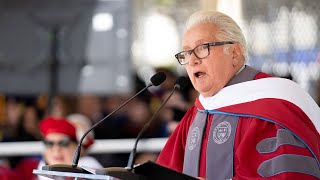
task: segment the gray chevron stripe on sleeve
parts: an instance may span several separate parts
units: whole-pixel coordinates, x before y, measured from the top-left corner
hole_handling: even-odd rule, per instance
[[[256,150],[260,153],[270,153],[276,151],[279,146],[287,144],[285,145],[289,145],[296,146],[303,148],[307,148],[302,141],[297,138],[293,135],[287,130],[283,129],[279,129],[277,132],[277,136],[276,137],[268,138],[264,139],[257,144],[256,146]]]
[[[284,154],[271,159],[267,160],[260,164],[257,171],[262,177],[269,177],[285,172],[297,172],[310,175],[315,177],[320,178],[320,170],[317,164],[317,163],[316,159],[312,157],[299,155],[291,154]]]

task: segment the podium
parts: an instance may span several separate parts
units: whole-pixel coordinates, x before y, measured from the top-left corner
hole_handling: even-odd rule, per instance
[[[198,179],[176,171],[170,169],[152,162],[148,160],[148,162],[135,166],[133,170],[131,171],[127,169],[123,168],[108,168],[98,169],[93,172],[86,171],[78,173],[74,172],[64,172],[56,170],[33,170],[33,173],[38,175],[43,176],[57,180],[67,180],[71,179],[82,180],[92,179],[103,180],[143,180],[161,180],[165,179],[186,180],[198,180]]]
[[[71,179],[80,180],[86,180],[90,179],[103,180],[120,180],[117,178],[105,175],[88,174],[84,173],[80,173],[64,172],[55,171],[41,170],[33,170],[33,174],[50,178],[56,180],[73,180]]]

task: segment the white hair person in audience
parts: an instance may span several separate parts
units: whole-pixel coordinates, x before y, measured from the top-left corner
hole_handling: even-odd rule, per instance
[[[71,115],[67,116],[67,120],[76,128],[76,137],[79,142],[84,133],[92,127],[92,124],[89,118],[81,114],[69,114]],[[86,161],[86,162],[91,165],[88,167],[97,169],[98,168],[102,168],[102,165],[94,158],[85,154],[87,154],[89,149],[94,142],[94,134],[93,129],[91,132],[87,134],[82,143],[81,157],[81,161]]]

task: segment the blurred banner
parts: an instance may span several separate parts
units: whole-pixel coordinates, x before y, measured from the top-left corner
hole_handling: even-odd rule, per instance
[[[130,21],[131,13],[131,4],[129,0],[106,1],[82,0],[45,0],[47,1],[37,0],[20,1],[18,0],[0,0],[0,93],[7,94],[25,94],[29,95],[42,94],[73,94],[84,93],[107,94],[122,94],[131,92],[132,82],[132,70],[130,50],[131,46],[131,25]]]

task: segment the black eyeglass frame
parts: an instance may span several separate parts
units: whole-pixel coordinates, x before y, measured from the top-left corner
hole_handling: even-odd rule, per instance
[[[209,47],[212,46],[219,46],[229,44],[233,44],[236,42],[232,41],[222,41],[220,42],[212,42],[206,43],[199,45],[194,48],[190,50],[184,51],[178,52],[180,53],[175,54],[176,59],[178,60],[179,64],[184,65],[188,64],[189,62],[189,61],[186,63],[181,63],[183,62],[179,60],[179,54],[183,53],[188,52],[189,55],[190,53],[190,57],[193,52],[194,54],[198,59],[202,59],[205,58],[210,55],[210,51]],[[208,55],[204,56],[206,57],[201,57],[201,58],[195,53],[194,52],[195,49],[201,46],[207,46],[208,51]]]

